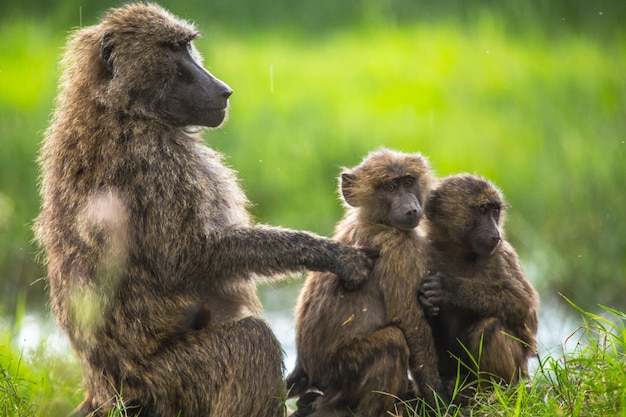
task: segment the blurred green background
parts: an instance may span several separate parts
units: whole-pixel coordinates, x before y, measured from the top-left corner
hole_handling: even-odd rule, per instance
[[[343,210],[336,193],[336,179],[341,167],[355,165],[370,151],[383,146],[427,155],[440,176],[463,171],[487,176],[502,188],[511,206],[507,226],[508,237],[519,252],[525,270],[545,301],[560,291],[585,309],[601,304],[626,308],[626,24],[625,1],[541,0],[516,1],[408,0],[194,0],[161,2],[176,15],[194,22],[205,36],[195,43],[204,56],[207,68],[233,88],[230,119],[223,128],[206,133],[206,143],[228,155],[228,163],[238,171],[258,221],[330,235]],[[0,4],[0,314],[8,319],[23,317],[25,312],[48,311],[44,274],[37,262],[31,227],[39,206],[36,157],[52,109],[58,74],[57,64],[67,35],[72,28],[93,24],[116,1],[61,1],[25,0]],[[289,314],[302,281],[291,283]],[[265,304],[277,302],[265,294]]]

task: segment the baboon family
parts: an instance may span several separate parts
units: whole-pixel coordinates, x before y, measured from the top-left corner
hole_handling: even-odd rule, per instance
[[[233,171],[223,161],[222,155],[203,144],[200,131],[223,124],[232,89],[207,71],[192,41],[200,35],[195,27],[153,4],[131,4],[109,11],[97,25],[77,30],[67,43],[55,109],[40,155],[42,208],[34,229],[46,264],[52,308],[81,363],[86,396],[73,415],[105,416],[121,398],[129,416],[285,416],[284,397],[300,395],[298,415],[340,415],[381,416],[398,409],[400,402],[420,397],[431,408],[451,398],[450,381],[456,379],[458,362],[472,363],[467,352],[477,358],[478,370],[467,365],[460,374],[470,379],[484,372],[498,381],[515,382],[527,372],[527,360],[536,351],[537,295],[524,276],[515,252],[502,236],[504,202],[498,190],[483,178],[464,175],[437,180],[424,156],[383,150],[373,152],[358,166],[341,173],[341,192],[348,209],[332,240],[307,232],[254,224],[247,211],[248,202]],[[276,276],[310,270],[296,311],[298,363],[285,384],[281,345],[260,315],[261,307],[256,291],[257,276]]]

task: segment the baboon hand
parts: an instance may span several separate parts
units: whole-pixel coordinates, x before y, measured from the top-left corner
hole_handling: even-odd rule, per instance
[[[379,254],[379,250],[364,248],[359,248],[346,245],[340,244],[340,253],[339,257],[340,261],[337,265],[337,270],[333,271],[343,281],[343,285],[346,290],[354,290],[360,287],[368,278],[370,273]]]
[[[433,317],[439,315],[440,307],[445,304],[446,295],[445,282],[447,275],[439,272],[425,276],[422,280],[418,293],[418,300],[429,316]]]

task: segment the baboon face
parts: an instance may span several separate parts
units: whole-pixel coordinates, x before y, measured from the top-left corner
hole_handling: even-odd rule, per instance
[[[474,224],[472,229],[468,233],[466,242],[473,252],[479,255],[490,255],[497,247],[501,241],[501,234],[499,226],[500,212],[501,208],[499,202],[491,202],[483,204],[478,207],[471,207],[470,210],[474,219]]]
[[[173,123],[179,125],[195,125],[211,127],[219,126],[225,117],[228,100],[233,91],[226,84],[209,73],[194,57],[194,49],[190,41],[185,41],[178,45],[170,46],[167,55],[176,65],[176,72],[173,78],[169,97],[165,100],[161,109],[162,116]]]
[[[430,185],[432,179],[428,162],[420,155],[402,155],[388,151],[382,151],[377,153],[373,153],[358,166],[351,170],[345,171],[341,176],[341,194],[348,205],[359,208],[362,220],[369,223],[382,224],[402,230],[411,230],[417,226],[422,216],[422,199]]]
[[[411,175],[395,178],[383,184],[378,191],[382,194],[382,198],[388,208],[388,213],[382,220],[383,224],[402,230],[409,230],[415,228],[418,224],[422,215],[421,207],[418,200],[419,189],[415,177]]]
[[[426,202],[425,212],[428,219],[447,232],[451,240],[463,245],[472,252],[481,255],[490,255],[498,246],[502,239],[502,232],[501,228],[505,206],[501,193],[493,184],[482,178],[464,174],[446,178],[440,181],[438,185],[430,194]]]
[[[134,116],[154,118],[176,127],[193,126],[215,127],[220,125],[225,118],[228,100],[232,92],[229,86],[214,76],[203,67],[202,59],[191,42],[200,35],[192,26],[170,16],[164,11],[158,12],[154,9],[137,10],[132,22],[125,10],[114,11],[103,21],[99,44],[99,53],[103,68],[101,100],[106,107],[121,110]]]

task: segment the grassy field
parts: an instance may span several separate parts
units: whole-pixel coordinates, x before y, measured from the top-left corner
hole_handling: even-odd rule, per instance
[[[453,19],[395,25],[384,22],[346,27],[314,36],[285,28],[240,32],[197,22],[205,37],[197,42],[209,69],[234,89],[229,123],[206,135],[207,144],[228,154],[228,163],[239,171],[243,186],[254,204],[253,212],[260,222],[310,230],[329,236],[342,210],[336,195],[336,178],[341,166],[355,165],[367,152],[382,146],[426,154],[440,175],[464,171],[485,175],[501,187],[511,206],[507,228],[510,239],[519,252],[525,269],[544,300],[559,291],[594,313],[599,303],[623,310],[626,287],[626,194],[623,189],[626,170],[626,30],[615,28],[608,37],[579,30],[553,30],[536,22],[515,31],[496,15],[484,12],[462,22]],[[46,310],[45,282],[38,279],[44,274],[35,262],[30,225],[38,210],[36,155],[53,104],[59,55],[67,32],[46,22],[23,19],[2,21],[0,29],[0,189],[0,315],[23,317],[26,311]],[[582,331],[590,336],[565,355],[542,357],[540,370],[528,386],[481,397],[475,415],[581,415],[626,415],[623,313],[601,310],[621,324],[616,328],[590,313],[583,314]],[[80,372],[72,359],[42,349],[22,352],[17,343],[15,325],[0,329],[0,412],[12,416],[61,415],[80,400]]]
[[[553,417],[557,416],[586,417],[626,416],[626,314],[605,307],[602,316],[580,310],[581,327],[563,342],[563,354],[556,356],[540,357],[538,367],[526,383],[509,387],[494,386],[492,390],[478,393],[467,407],[459,408],[452,406],[444,407],[434,415],[461,416]],[[0,339],[0,414],[13,417],[50,416],[64,416],[82,400],[79,387],[80,375],[76,363],[65,355],[46,353],[44,345],[24,356],[6,348]],[[416,405],[406,405],[410,416],[418,416]],[[113,413],[114,417],[125,416],[125,409],[121,406]],[[572,310],[579,308],[572,304]]]

